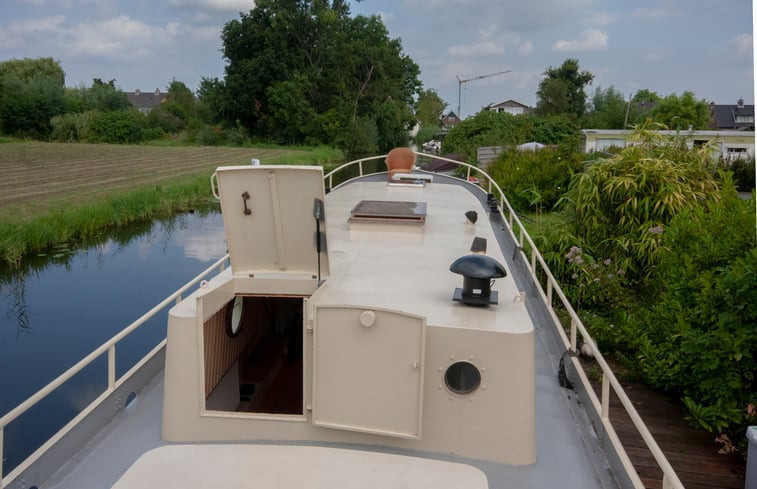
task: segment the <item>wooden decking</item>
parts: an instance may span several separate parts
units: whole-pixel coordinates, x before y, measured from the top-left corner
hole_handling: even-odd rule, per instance
[[[642,384],[632,384],[623,382],[624,389],[684,485],[688,489],[744,489],[745,463],[740,455],[722,455],[717,452],[723,446],[714,441],[716,434],[694,429],[684,421],[684,407]],[[612,395],[610,405],[610,415],[619,437],[647,489],[662,489],[662,472],[657,465],[638,432],[626,414],[616,396]],[[595,391],[599,392],[599,383],[595,383]]]

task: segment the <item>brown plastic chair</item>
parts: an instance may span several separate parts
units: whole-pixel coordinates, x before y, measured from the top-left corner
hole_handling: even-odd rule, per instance
[[[416,157],[414,152],[410,148],[404,147],[393,148],[388,154],[385,161],[387,166],[388,180],[392,182],[392,177],[397,173],[411,173],[413,170]]]

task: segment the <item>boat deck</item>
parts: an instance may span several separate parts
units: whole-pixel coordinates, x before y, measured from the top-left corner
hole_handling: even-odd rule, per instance
[[[533,317],[535,334],[536,396],[536,436],[537,460],[535,464],[514,466],[464,459],[441,454],[389,448],[380,448],[341,443],[324,443],[296,442],[285,444],[291,447],[315,446],[336,449],[366,450],[395,455],[410,455],[438,461],[463,463],[476,468],[485,474],[490,488],[513,487],[613,488],[618,486],[583,405],[578,395],[559,386],[557,374],[561,351],[551,332],[551,326],[537,315]],[[111,487],[142,454],[154,448],[182,446],[186,445],[165,443],[160,437],[159,427],[161,422],[163,398],[163,377],[162,372],[140,392],[135,401],[122,412],[79,453],[39,488],[60,488]],[[519,289],[527,291],[526,304],[537,301],[527,288],[528,277],[519,276],[520,270],[513,261],[513,248],[502,248],[504,259],[519,284]],[[503,229],[500,215],[480,216],[491,220],[494,231]],[[485,205],[486,193],[474,190],[478,199]],[[446,178],[435,176],[433,185],[444,185]],[[20,489],[29,487],[18,479],[11,487]],[[266,444],[252,443],[240,443],[236,445],[258,447]],[[187,464],[200,463],[187,460]],[[283,443],[271,443],[272,447]]]

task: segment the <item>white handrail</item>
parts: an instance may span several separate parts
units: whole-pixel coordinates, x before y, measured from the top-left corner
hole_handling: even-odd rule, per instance
[[[591,402],[634,487],[641,489],[645,487],[632,464],[612,424],[609,411],[609,395],[612,388],[663,473],[663,488],[668,489],[684,489],[683,485],[613,372],[601,353],[550,270],[541,254],[499,186],[486,172],[470,164],[438,156],[415,152],[416,155],[453,163],[466,169],[466,180],[469,184],[471,171],[475,171],[487,181],[488,192],[499,196],[499,212],[508,211],[506,228],[515,242],[519,243],[519,251],[525,257],[524,242],[528,243],[531,255],[528,265],[538,291],[547,305],[552,321],[565,347],[575,353],[578,331],[594,352],[594,357],[602,372],[601,402],[597,397],[580,363],[574,355],[570,357]],[[553,296],[555,292],[571,318],[570,339],[566,334],[552,304]],[[356,160],[342,165],[325,176],[331,184],[334,173],[360,162],[360,173],[362,177],[362,160]],[[546,277],[546,294],[537,274],[537,263]],[[518,226],[519,236],[514,233],[514,225]],[[384,158],[384,155],[370,159]],[[492,187],[497,191],[492,193]]]
[[[174,301],[180,301],[182,294],[216,270],[223,271],[230,255],[227,254],[150,310],[67,370],[16,407],[0,418],[0,489],[12,483],[15,478],[44,454],[49,445],[47,442],[44,450],[37,450],[18,465],[7,477],[3,478],[3,435],[5,427],[32,407],[106,352],[108,353],[108,385],[101,395],[84,409],[88,410],[98,404],[129,376],[133,374],[133,369],[116,379],[116,363],[115,348],[116,344],[141,326]],[[59,438],[74,427],[76,423],[70,422],[52,437]],[[139,362],[144,362],[157,353],[160,349],[154,349]]]
[[[499,212],[508,211],[506,228],[515,242],[519,243],[519,251],[525,257],[524,242],[528,243],[531,255],[528,265],[538,290],[546,304],[553,323],[565,347],[575,353],[578,332],[590,346],[603,375],[602,381],[601,402],[597,397],[581,365],[573,355],[571,359],[591,401],[632,483],[638,488],[644,487],[613,427],[609,411],[609,388],[613,390],[663,472],[663,488],[683,489],[683,485],[656,442],[625,392],[548,267],[544,259],[499,186],[486,172],[473,165],[443,157],[416,152],[416,155],[453,163],[466,169],[466,179],[469,183],[471,171],[475,171],[487,181],[488,192],[499,197]],[[115,376],[115,345],[174,300],[179,303],[182,294],[217,268],[223,271],[228,255],[221,259],[174,293],[57,378],[0,419],[0,489],[8,485],[26,468],[45,452],[41,449],[26,458],[7,478],[3,478],[2,466],[3,438],[4,427],[26,411],[102,354],[108,351],[108,386],[101,396],[90,404],[88,408],[100,402],[134,370],[129,371],[117,380]],[[324,176],[324,180],[333,191],[333,178],[335,174],[357,164],[360,177],[364,176],[363,162],[387,157],[383,155],[355,160],[341,165]],[[555,292],[571,318],[570,338],[566,334],[552,304]],[[537,263],[546,277],[546,294],[537,274]],[[75,425],[76,418],[57,433],[69,430]],[[141,360],[145,361],[160,349],[156,349]],[[513,230],[517,224],[519,236]],[[336,188],[349,182],[348,180],[339,184]]]

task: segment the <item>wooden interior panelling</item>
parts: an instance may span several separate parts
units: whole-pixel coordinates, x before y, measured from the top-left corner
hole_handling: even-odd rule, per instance
[[[234,338],[230,338],[225,332],[226,313],[231,304],[227,304],[204,323],[204,351],[205,373],[205,393],[207,398],[238,357],[247,344],[254,331],[250,326],[250,315],[246,310],[243,320],[241,332]]]

